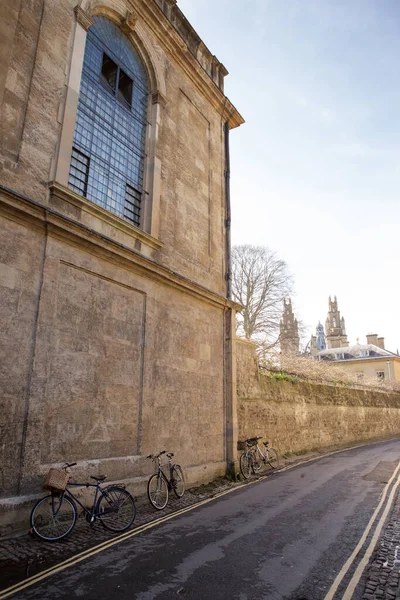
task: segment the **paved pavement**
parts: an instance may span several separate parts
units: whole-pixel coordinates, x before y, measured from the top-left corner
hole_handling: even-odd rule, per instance
[[[79,510],[78,520],[72,533],[63,540],[51,543],[46,543],[27,533],[19,535],[6,539],[0,539],[0,590],[17,583],[77,554],[82,551],[112,540],[118,536],[105,529],[98,521],[91,525],[87,523],[83,510]],[[136,499],[137,513],[133,529],[156,520],[166,515],[170,515],[184,508],[195,505],[205,499],[237,486],[238,485],[224,478],[220,478],[211,484],[187,491],[181,499],[178,499],[171,493],[168,504],[164,511],[157,511],[149,504],[147,496]]]
[[[366,570],[363,578],[364,586],[364,592],[361,600],[394,600],[400,596],[400,497],[398,494],[393,509],[383,534],[375,549],[373,556]]]
[[[13,595],[17,599],[83,598],[90,600],[97,597],[146,600],[157,598],[220,599],[256,600],[260,599],[317,600],[327,597],[346,561],[352,554],[363,534],[366,539],[332,597],[336,600],[345,597],[347,587],[357,573],[357,567],[371,542],[385,510],[391,510],[397,478],[390,486],[386,486],[400,459],[400,441],[390,441],[354,449],[317,460],[274,475],[253,485],[241,487],[209,503],[147,530],[133,529],[131,537]],[[387,598],[393,600],[398,595],[400,531],[400,505],[395,503],[381,543],[377,546],[370,565],[356,585],[350,598],[367,600]],[[25,557],[13,561],[17,565],[26,565],[30,555],[29,550]],[[39,550],[49,546],[35,540],[32,544]],[[75,530],[69,540],[58,544],[72,544],[76,534]],[[376,517],[369,531],[367,526],[375,512]],[[87,527],[91,535],[103,534]],[[385,502],[379,504],[383,491]]]

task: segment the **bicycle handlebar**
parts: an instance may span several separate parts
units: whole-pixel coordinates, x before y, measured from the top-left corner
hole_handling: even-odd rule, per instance
[[[152,460],[159,458],[159,457],[167,452],[165,449],[157,454],[151,454],[146,457],[149,459],[154,459]]]
[[[63,467],[61,468],[65,470],[66,470],[66,469],[77,465],[77,463],[75,462],[71,463],[65,463]]]

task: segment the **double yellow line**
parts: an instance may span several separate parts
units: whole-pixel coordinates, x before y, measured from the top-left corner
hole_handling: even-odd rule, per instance
[[[27,588],[87,559],[124,541],[141,533],[197,508],[212,502],[217,499],[235,491],[267,479],[270,475],[269,474],[237,487],[230,488],[190,506],[176,511],[168,515],[159,518],[113,538],[112,540],[104,542],[88,549],[60,563],[26,579],[22,582],[16,584],[7,588],[0,592],[0,600],[3,600]],[[308,459],[280,469],[279,473],[329,456],[373,444],[361,444],[353,447],[335,451]],[[400,466],[400,462],[395,473],[385,489],[386,490],[395,476]],[[329,600],[329,593],[328,595],[325,600]],[[374,516],[370,519],[372,524]],[[378,507],[374,514],[378,511]]]
[[[141,525],[132,531],[129,531],[113,538],[112,540],[104,542],[78,554],[31,577],[0,592],[0,600],[2,600],[35,584],[45,579],[85,560],[126,540],[154,527],[211,502],[216,499],[241,488],[231,488],[199,502],[188,507],[183,508],[163,517],[154,520],[149,523]],[[257,480],[250,483],[256,483],[260,480]]]
[[[400,483],[400,478],[399,474],[400,468],[400,462],[399,462],[392,476],[383,490],[382,497],[371,518],[356,547],[346,562],[337,576],[324,600],[333,600],[339,586],[352,565],[363,546],[373,526],[386,499],[388,492],[393,481],[397,476],[397,481],[393,486],[384,510],[379,520],[369,545],[358,565],[341,599],[342,600],[351,600],[355,590],[367,565],[378,540],[390,509],[393,503],[396,491]]]

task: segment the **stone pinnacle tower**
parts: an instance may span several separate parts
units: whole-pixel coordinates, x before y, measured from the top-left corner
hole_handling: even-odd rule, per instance
[[[280,324],[280,345],[282,354],[297,354],[299,351],[299,343],[300,341],[298,329],[298,322],[294,315],[290,297],[287,303],[284,299],[282,318]]]
[[[326,338],[327,348],[329,349],[349,346],[349,341],[348,343],[345,327],[345,322],[344,318],[340,316],[340,312],[338,309],[337,297],[335,295],[333,302],[329,296],[329,310],[325,325]]]

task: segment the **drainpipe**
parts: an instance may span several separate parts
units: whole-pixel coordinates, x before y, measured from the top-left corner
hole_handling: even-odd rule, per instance
[[[231,257],[231,216],[230,193],[230,162],[229,139],[229,122],[226,120],[224,127],[225,157],[225,168],[224,172],[225,184],[225,229],[226,259],[226,295],[229,300],[232,296],[232,280]]]
[[[238,472],[237,447],[238,432],[237,411],[236,378],[235,323],[236,322],[235,311],[228,306],[225,311],[224,336],[224,364],[225,412],[226,424],[225,428],[226,460],[227,474],[236,481]],[[230,165],[229,142],[229,122],[227,121],[224,126],[225,166],[224,172],[225,194],[225,246],[226,268],[225,276],[226,280],[226,296],[228,300],[232,300],[232,277],[231,254],[231,217],[230,194]]]

